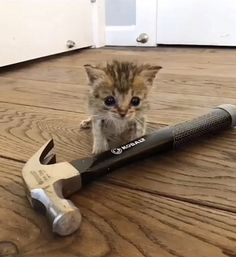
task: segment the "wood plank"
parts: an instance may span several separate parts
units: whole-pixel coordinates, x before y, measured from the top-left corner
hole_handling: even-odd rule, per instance
[[[86,63],[101,62],[115,58],[132,60],[134,57],[139,61],[148,61],[152,63],[158,63],[164,66],[155,82],[154,89],[151,100],[151,110],[149,114],[149,121],[165,124],[171,124],[189,119],[206,111],[210,108],[223,103],[231,103],[235,104],[236,93],[235,86],[235,56],[231,50],[226,51],[216,50],[206,50],[196,49],[183,51],[170,48],[156,48],[158,49],[148,51],[138,50],[133,51],[109,49],[108,50],[92,49],[67,56],[59,57],[43,61],[22,65],[22,67],[13,69],[9,68],[3,70],[0,77],[0,101],[5,102],[6,100],[10,102],[69,111],[86,112],[86,101],[88,89],[86,75],[83,66]]]
[[[231,81],[225,79],[216,81],[200,79],[196,77],[168,75],[160,74],[159,78],[155,83],[153,91],[150,98],[151,109],[148,114],[148,120],[154,122],[165,124],[172,124],[186,120],[197,116],[220,104],[227,103],[235,104],[236,93],[235,86]],[[79,85],[70,84],[36,81],[18,79],[0,78],[0,101],[41,107],[83,113],[88,113],[87,108],[87,103],[89,86],[86,83],[85,73],[80,72],[84,77]]]
[[[21,101],[23,97],[22,93],[29,94],[25,98],[25,104],[30,104],[34,101],[36,97],[40,97],[40,100],[48,99],[50,93],[50,97],[59,96],[60,101],[67,100],[79,99],[80,95],[77,93],[87,94],[89,87],[86,75],[82,68],[79,73],[79,80],[73,79],[72,83],[38,81],[26,79],[11,78],[0,77],[0,89],[1,91],[0,100],[8,99],[8,100],[16,104],[16,97],[18,93]],[[153,91],[158,98],[158,93],[172,93],[177,94],[183,92],[188,95],[206,96],[215,97],[223,97],[236,99],[236,83],[234,78],[227,77],[223,78],[214,78],[210,76],[198,75],[193,76],[167,73],[165,74],[161,72],[154,82]],[[7,98],[8,94],[12,94],[13,100],[9,97]],[[67,105],[65,109],[69,109]]]
[[[235,147],[236,143],[235,138],[235,130],[232,135],[225,134],[216,138],[206,139],[184,149],[150,158],[141,161],[137,163],[121,169],[109,176],[109,181],[115,184],[141,190],[143,191],[170,197],[177,199],[230,211],[236,212],[236,202],[235,198],[236,188],[236,166],[235,162],[236,154]]]
[[[38,214],[31,208],[25,195],[25,191],[21,177],[22,164],[12,161],[0,158],[0,196],[0,214],[1,218],[0,249],[1,256],[31,256],[38,257],[44,255],[48,256],[71,257],[77,256],[92,257],[108,256],[115,257],[122,256],[157,257],[201,257],[205,256],[224,257],[234,256],[236,252],[235,244],[236,238],[236,215],[234,214],[207,208],[154,195],[108,184],[106,181],[95,182],[74,195],[71,200],[80,208],[83,218],[80,230],[68,237],[62,238],[52,234],[45,217]]]
[[[212,76],[214,79],[228,77],[235,78],[235,60],[236,58],[233,51],[216,51],[212,52],[206,51],[200,52],[193,49],[192,51],[188,53],[168,51],[162,48],[158,51],[157,49],[150,51],[145,51],[141,50],[131,51],[118,50],[114,49],[108,50],[92,49],[76,53],[70,56],[57,57],[44,62],[43,60],[38,62],[24,64],[19,68],[14,69],[10,68],[2,69],[0,76],[12,78],[30,79],[34,80],[55,82],[74,83],[74,81],[80,82],[79,72],[83,69],[83,65],[89,63],[99,63],[109,61],[113,59],[125,60],[143,62],[147,62],[164,66],[161,72],[164,74],[168,73],[186,75],[197,75]]]
[[[66,112],[41,108],[37,108],[26,106],[0,103],[0,143],[0,156],[4,156],[8,158],[12,158],[25,161],[47,141],[52,138],[55,140],[55,145],[58,149],[57,154],[58,160],[62,160],[61,157],[65,160],[75,159],[80,157],[80,154],[87,154],[91,152],[91,136],[84,130],[79,131],[79,123],[88,116],[82,114],[70,112]]]
[[[172,93],[183,93],[187,95],[193,95],[211,97],[224,97],[236,99],[236,83],[234,78],[227,77],[223,78],[214,78],[210,76],[198,75],[192,76],[192,75],[168,74],[163,74],[161,73],[157,79],[154,84],[155,92],[159,92]]]
[[[51,82],[55,82],[71,84],[77,84],[81,83],[80,70],[84,70],[83,67],[84,66],[72,68],[74,67],[56,67],[50,66],[46,63],[41,63],[27,64],[27,63],[20,68],[5,70],[1,73],[0,74],[1,77],[20,79],[31,80]]]
[[[18,79],[0,78],[0,102],[7,102],[16,104],[27,105],[60,110],[66,111],[83,113],[87,112],[87,102],[88,96],[89,86],[84,83],[77,84],[56,83],[50,82]]]
[[[236,166],[235,162],[236,154],[236,130],[230,130],[215,138],[207,138],[196,144],[174,153],[169,153],[162,156],[147,159],[119,170],[113,174],[109,176],[111,183],[119,184],[153,193],[211,206],[228,210],[236,211]],[[84,118],[83,114],[79,114],[16,105],[0,103],[1,117],[2,115],[0,130],[0,155],[25,161],[35,152],[48,140],[53,137],[55,141],[55,148],[57,153],[58,161],[71,160],[88,156],[91,154],[92,139],[90,130],[80,131],[78,127],[79,122]],[[152,124],[150,131],[154,129],[157,124]]]
[[[218,48],[219,49],[211,48],[195,48],[173,47],[162,47],[148,48],[140,48],[138,47],[134,48],[108,47],[97,49],[90,49],[85,51],[79,52],[75,52],[69,56],[59,56],[56,58],[51,58],[47,60],[48,65],[59,67],[79,67],[83,63],[89,61],[96,62],[109,60],[112,58],[123,58],[127,57],[129,60],[154,61],[181,63],[190,63],[209,64],[209,69],[211,69],[211,65],[220,64],[231,65],[235,65],[236,60],[235,51],[234,49]]]

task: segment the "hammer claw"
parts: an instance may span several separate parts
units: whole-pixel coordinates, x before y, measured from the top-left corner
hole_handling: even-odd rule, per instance
[[[51,140],[46,143],[37,153],[39,154],[39,159],[40,163],[45,165],[52,164],[56,163],[56,156],[54,152],[54,142],[52,138]]]

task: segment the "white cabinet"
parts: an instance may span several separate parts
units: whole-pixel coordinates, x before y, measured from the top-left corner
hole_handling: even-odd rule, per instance
[[[213,45],[232,46],[236,46],[236,0],[226,0],[222,1],[216,0],[158,0],[157,13],[157,44],[172,44]]]
[[[50,55],[74,49],[90,46],[93,44],[92,11],[92,3],[88,0],[59,0],[55,1],[37,0],[8,0],[6,1],[1,1],[0,14],[0,66],[1,66]],[[75,44],[73,48],[67,48],[67,40],[72,40]]]

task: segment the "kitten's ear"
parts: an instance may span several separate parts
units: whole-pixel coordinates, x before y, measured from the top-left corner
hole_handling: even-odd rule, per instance
[[[86,71],[89,79],[91,83],[92,83],[97,80],[99,79],[103,79],[105,76],[106,75],[104,70],[98,67],[90,66],[92,65],[86,64],[88,65],[84,65]]]
[[[161,69],[163,68],[160,66],[144,65],[141,70],[140,75],[144,78],[147,83],[152,84],[154,79],[155,79],[157,72]]]

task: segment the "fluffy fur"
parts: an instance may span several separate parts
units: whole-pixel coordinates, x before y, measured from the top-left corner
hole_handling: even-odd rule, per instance
[[[148,95],[149,93],[157,73],[161,68],[160,66],[153,66],[148,64],[140,65],[130,62],[124,62],[114,61],[103,66],[97,66],[85,65],[85,70],[86,70],[91,88],[88,103],[91,117],[81,123],[81,128],[85,128],[92,124],[93,142],[93,153],[96,154],[104,151],[121,144],[126,143],[145,134],[146,130],[146,114],[149,108],[148,99]],[[108,96],[112,96],[115,100],[115,104],[112,106],[107,106],[104,101]],[[133,97],[138,97],[140,100],[140,104],[135,107],[132,103]]]

